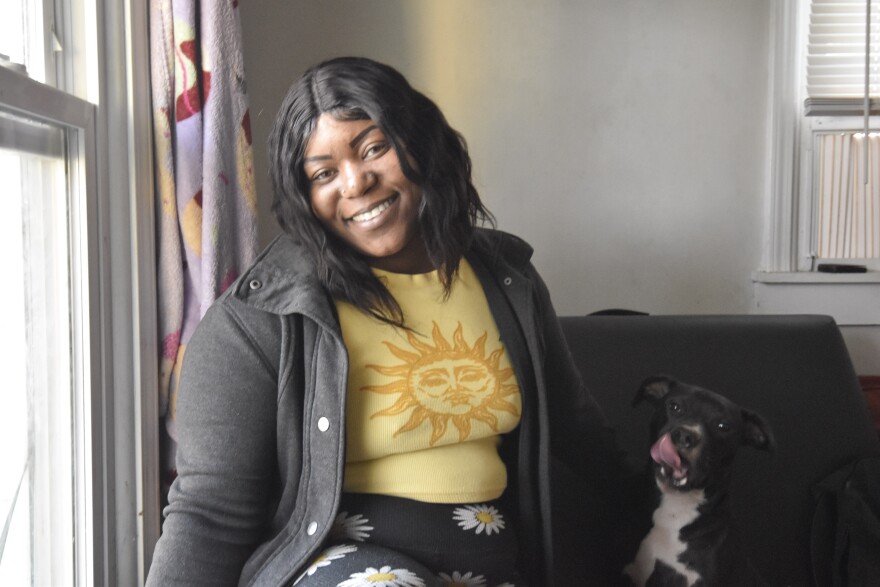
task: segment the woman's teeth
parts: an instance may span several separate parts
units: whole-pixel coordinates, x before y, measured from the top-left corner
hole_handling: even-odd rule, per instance
[[[359,222],[364,222],[376,217],[391,206],[395,198],[390,198],[373,208],[362,213],[357,214],[352,217],[350,221]]]

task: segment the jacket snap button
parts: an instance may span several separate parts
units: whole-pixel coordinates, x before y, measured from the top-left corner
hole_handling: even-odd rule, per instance
[[[512,284],[512,280],[513,281],[511,277],[505,277],[503,281],[504,284],[508,286]]]
[[[329,429],[330,425],[329,419],[325,417],[320,417],[317,424],[318,428],[321,432],[325,432]]]
[[[262,283],[260,280],[254,279],[249,282],[249,286],[251,290],[256,290],[262,287]]]
[[[317,522],[313,521],[312,521],[307,528],[307,533],[310,537],[316,533],[318,526]]]

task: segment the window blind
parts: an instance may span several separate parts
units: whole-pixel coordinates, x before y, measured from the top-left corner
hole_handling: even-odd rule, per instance
[[[870,44],[866,17],[868,12],[867,0],[848,1],[840,0],[815,0],[811,4],[808,43],[806,61],[806,94],[805,113],[809,115],[856,115],[863,112],[866,87],[866,69],[869,75],[869,93],[871,111],[880,108],[880,101],[873,98],[880,95],[880,0],[871,0],[870,33]],[[866,49],[870,45],[870,57],[866,65]]]
[[[864,133],[822,133],[817,136],[817,183],[815,251],[818,258],[880,258],[880,183],[877,178],[880,167],[880,135],[871,132],[866,145]]]

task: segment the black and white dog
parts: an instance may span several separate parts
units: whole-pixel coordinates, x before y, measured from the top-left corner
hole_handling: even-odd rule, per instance
[[[651,462],[657,504],[653,511],[653,526],[642,541],[633,561],[624,568],[624,574],[635,586],[701,586],[712,587],[762,584],[749,564],[732,528],[728,492],[733,459],[740,446],[749,446],[763,450],[774,450],[775,442],[769,426],[760,415],[740,407],[717,393],[664,376],[656,376],[644,381],[634,400],[634,405],[646,401],[654,406],[655,413],[651,423]]]

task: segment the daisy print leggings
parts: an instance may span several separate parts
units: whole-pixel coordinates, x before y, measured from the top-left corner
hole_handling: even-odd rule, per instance
[[[359,494],[344,494],[337,518],[325,549],[304,571],[294,583],[298,587],[526,587],[516,570],[517,544],[510,519],[498,501],[475,504],[434,504],[387,496]]]

